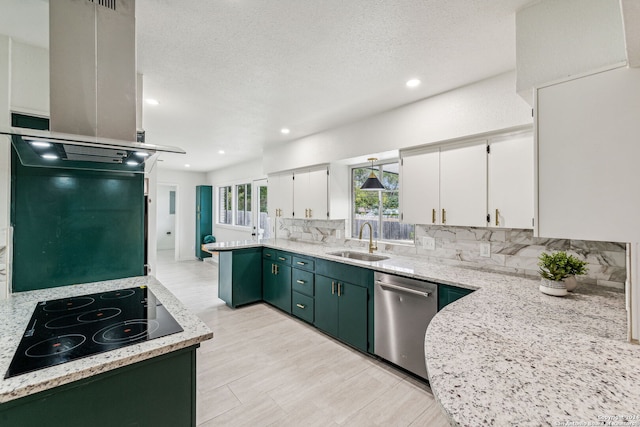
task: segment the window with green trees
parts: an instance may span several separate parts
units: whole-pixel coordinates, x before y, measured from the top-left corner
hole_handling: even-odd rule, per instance
[[[236,198],[237,202],[236,211],[236,225],[243,226],[251,226],[252,219],[251,204],[251,184],[242,184],[240,185],[236,185]]]
[[[384,186],[386,190],[374,191],[365,191],[359,189],[372,171],[371,166],[356,167],[352,169],[352,221],[351,234],[353,238],[357,238],[361,227],[366,221],[371,224],[375,239],[394,241],[414,241],[414,225],[401,223],[399,219],[399,162],[374,165],[373,171]],[[368,238],[368,227],[364,227],[363,238]]]
[[[232,187],[230,186],[218,187],[219,194],[218,197],[218,223],[223,224],[232,224]]]

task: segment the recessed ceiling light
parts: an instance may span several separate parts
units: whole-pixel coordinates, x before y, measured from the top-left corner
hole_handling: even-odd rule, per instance
[[[147,104],[152,105],[159,105],[159,101],[155,99],[149,98],[147,98],[146,101]]]
[[[58,159],[58,156],[53,154],[44,154],[43,153],[42,158],[49,160],[54,160]]]
[[[190,168],[192,166],[189,164],[185,164],[186,169],[187,168]]]
[[[139,163],[131,160],[129,160],[128,162],[127,160],[127,165],[135,166],[139,165]]]
[[[47,148],[52,146],[52,144],[48,142],[38,141],[32,141],[31,144],[32,146],[42,148]]]
[[[149,153],[138,151],[134,153],[136,154],[135,155],[139,156],[140,157],[148,157],[149,155]]]
[[[411,79],[406,82],[406,86],[412,88],[412,87],[416,87],[420,85],[421,83],[422,82],[418,79]]]
[[[225,151],[223,150],[219,150],[218,153],[221,154],[225,154]]]
[[[281,131],[282,134],[288,134],[290,133],[290,129],[286,128],[282,128]]]

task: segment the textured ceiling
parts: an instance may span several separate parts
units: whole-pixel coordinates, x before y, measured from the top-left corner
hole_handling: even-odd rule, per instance
[[[187,155],[162,155],[161,168],[184,169],[187,162],[193,171],[208,171],[260,156],[264,147],[296,139],[464,85],[515,68],[515,11],[532,0],[180,0],[136,0],[138,70],[144,75],[144,96],[160,101],[158,106],[144,105],[144,126],[149,143],[179,146],[187,150]],[[40,9],[45,0],[0,0],[3,12],[17,6],[32,4],[31,14]],[[22,33],[42,45],[42,25]],[[409,78],[421,78],[422,85],[411,90],[403,86]],[[282,126],[292,129],[289,135],[279,133]]]

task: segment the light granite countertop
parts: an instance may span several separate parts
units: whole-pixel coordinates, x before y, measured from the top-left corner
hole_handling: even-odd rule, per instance
[[[12,400],[138,362],[180,349],[192,346],[213,337],[211,330],[198,318],[184,307],[180,301],[157,280],[151,276],[136,277],[17,293],[0,302],[0,376],[0,404]],[[102,353],[6,379],[2,378],[7,371],[20,340],[26,329],[37,302],[119,289],[129,288],[138,286],[147,286],[181,326],[184,332],[178,333]]]
[[[360,266],[384,272],[477,290],[441,310],[430,323],[425,338],[426,363],[432,391],[453,426],[499,426],[606,425],[598,422],[615,421],[640,426],[640,346],[628,343],[624,292],[601,287],[582,285],[573,293],[561,298],[545,295],[538,290],[539,281],[525,278],[436,263],[413,256],[389,254],[390,259],[376,262],[364,262],[328,255],[331,251],[344,250],[344,246],[304,243],[286,240],[266,240],[261,242],[249,241],[204,245],[210,251],[228,250],[263,246]]]

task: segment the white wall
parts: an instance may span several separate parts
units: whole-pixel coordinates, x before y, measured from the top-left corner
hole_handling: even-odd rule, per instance
[[[176,258],[179,260],[189,260],[196,259],[195,250],[196,246],[195,231],[195,221],[196,211],[195,207],[196,185],[208,185],[207,178],[205,173],[178,171],[173,170],[157,169],[157,182],[158,186],[163,184],[176,186]],[[153,199],[157,198],[157,193],[155,193]]]
[[[236,165],[207,173],[207,178],[208,184],[214,186],[213,193],[213,234],[216,238],[216,241],[232,241],[249,239],[253,238],[251,229],[217,224],[216,210],[218,205],[217,200],[217,186],[232,185],[246,183],[251,183],[256,180],[266,178],[266,176],[263,172],[263,166],[261,157],[252,160]]]
[[[11,155],[9,138],[4,136],[0,136],[0,301],[7,297],[9,290],[7,253],[6,249],[7,235],[7,229],[9,225],[10,187],[10,161]],[[0,126],[5,127],[10,124],[9,107],[9,98],[10,94],[9,85],[9,63],[10,41],[8,37],[0,35]]]
[[[626,60],[624,33],[619,0],[543,0],[521,10],[516,15],[516,49],[517,91],[531,103],[533,88],[542,84],[594,70]]]
[[[158,250],[167,250],[175,248],[175,232],[176,214],[170,214],[170,195],[171,191],[176,191],[176,187],[171,185],[158,185],[156,200],[156,209],[157,221],[156,225],[157,237],[157,242],[156,246]]]
[[[271,173],[375,153],[428,144],[532,123],[531,107],[515,92],[515,72],[509,72],[429,98],[335,129],[313,135],[265,150],[264,155],[264,173]]]

